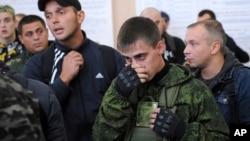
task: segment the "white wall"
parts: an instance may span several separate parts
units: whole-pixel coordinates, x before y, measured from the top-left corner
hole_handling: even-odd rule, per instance
[[[200,10],[206,8],[213,10],[216,14],[218,20],[222,23],[224,27],[226,32],[234,39],[239,46],[245,50],[250,54],[250,0],[181,0],[80,0],[82,7],[86,14],[86,18],[83,24],[82,23],[82,28],[87,32],[87,36],[92,39],[102,44],[106,44],[115,47],[116,41],[116,37],[120,27],[123,22],[130,17],[138,15],[144,7],[152,6],[157,8],[166,12],[170,15],[170,22],[169,33],[180,37],[184,39],[186,28],[188,25],[196,21],[197,15]],[[44,17],[42,12],[39,11],[37,5],[37,0],[0,0],[0,4],[8,4],[14,7],[17,13],[21,12],[29,14],[36,14]],[[51,34],[49,38],[54,38]],[[250,63],[246,65],[250,65]]]

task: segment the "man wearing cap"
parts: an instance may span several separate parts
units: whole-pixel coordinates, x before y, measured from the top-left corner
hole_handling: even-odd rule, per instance
[[[162,36],[162,38],[165,42],[166,49],[164,53],[164,58],[168,60],[168,62],[173,63],[181,64],[181,66],[184,62],[185,58],[183,51],[185,47],[185,45],[183,41],[179,38],[175,37],[172,36],[167,33],[167,27],[169,23],[165,23],[167,19],[167,17],[169,21],[169,17],[168,16],[163,18],[160,11],[157,9],[153,7],[148,7],[141,11],[140,17],[141,16],[144,17],[149,18],[155,22],[159,29]]]
[[[171,35],[167,32],[170,21],[170,17],[169,16],[166,12],[162,11],[160,11],[161,17],[163,18],[163,22],[164,28],[163,28],[164,30],[163,37],[165,40],[166,46],[172,48],[170,49],[174,50],[174,53],[176,57],[176,63],[183,64],[184,62],[184,57],[185,59],[183,52],[183,51],[185,48],[185,44],[181,38],[174,36]],[[165,56],[167,54],[168,50],[166,50],[165,52]]]
[[[46,50],[45,52],[39,53],[28,60],[23,70],[23,74],[28,77],[42,81],[47,82],[41,72],[46,65],[51,69],[51,74],[48,83],[54,91],[61,105],[62,109],[67,136],[69,141],[92,141],[92,128],[103,97],[103,95],[112,80],[124,66],[124,59],[118,51],[110,47],[105,47],[98,44],[88,38],[83,30],[81,30],[81,25],[84,19],[85,15],[78,0],[38,0],[38,7],[40,11],[44,11],[45,18],[48,26],[55,39],[55,43]],[[110,77],[110,73],[102,57],[102,51],[104,50],[111,49],[114,62],[113,71],[113,77]],[[50,61],[45,61],[44,58],[50,58],[50,54],[54,55]],[[53,65],[47,65],[51,60]]]

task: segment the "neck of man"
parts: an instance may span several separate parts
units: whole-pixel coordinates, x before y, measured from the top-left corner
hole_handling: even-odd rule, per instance
[[[221,55],[217,57],[212,59],[213,60],[209,61],[203,69],[201,69],[201,77],[206,80],[214,78],[219,72],[220,74],[220,70],[221,72],[225,59],[224,61],[224,57],[225,56]]]
[[[69,39],[62,40],[58,40],[59,43],[72,49],[77,49],[82,43],[85,38],[81,30],[78,31],[73,35],[68,38]]]
[[[160,64],[161,67],[158,68],[160,68],[158,72],[150,82],[157,82],[161,80],[164,76],[165,75],[166,75],[170,67],[169,63],[165,60],[162,59],[161,64],[160,62],[161,66]]]

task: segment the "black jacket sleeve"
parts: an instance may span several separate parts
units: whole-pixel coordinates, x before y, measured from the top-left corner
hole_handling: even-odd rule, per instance
[[[247,52],[242,49],[237,45],[233,39],[233,38],[228,35],[226,35],[227,39],[226,42],[226,46],[231,50],[241,63],[247,63],[249,60],[249,56]]]
[[[175,62],[179,64],[183,64],[185,60],[184,49],[185,49],[185,45],[183,41],[179,38],[178,37],[174,37],[174,42],[176,47],[175,58]]]

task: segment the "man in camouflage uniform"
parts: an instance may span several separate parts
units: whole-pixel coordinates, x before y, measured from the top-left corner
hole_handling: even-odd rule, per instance
[[[49,86],[39,81],[25,77],[23,74],[12,71],[5,63],[0,61],[0,73],[1,73],[7,76],[13,80],[14,80],[20,84],[27,90],[32,91],[32,94],[34,94],[35,98],[38,99],[39,109],[39,111],[35,110],[37,112],[39,112],[39,117],[41,124],[41,128],[43,132],[44,138],[48,141],[67,141],[67,138],[65,130],[64,125],[63,117],[61,111],[61,107],[55,95],[52,90]]]
[[[0,74],[0,130],[0,140],[5,141],[43,141],[44,139],[41,128],[40,121],[38,113],[39,113],[38,100],[33,97],[33,93],[23,89],[19,84],[12,80],[7,77]]]
[[[17,34],[15,26],[15,12],[13,8],[11,6],[7,5],[0,5],[0,61],[6,62],[7,65],[13,70],[18,71],[16,72],[21,72],[22,69],[25,63],[21,55],[25,53],[26,51],[24,47],[19,40]]]
[[[165,48],[158,29],[155,23],[149,19],[142,17],[134,17],[126,21],[122,26],[118,35],[117,46],[127,61],[127,65],[122,70],[106,92],[103,100],[93,128],[93,136],[95,141],[116,141],[129,140],[127,135],[132,132],[132,140],[135,135],[141,134],[136,141],[141,140],[145,141],[149,140],[164,139],[188,141],[222,141],[229,140],[229,130],[222,116],[208,87],[193,77],[187,69],[181,66],[169,63],[162,57]],[[179,86],[178,96],[174,102],[174,106],[177,108],[175,112],[170,111],[167,106],[162,107],[156,106],[158,104],[152,104],[153,107],[149,115],[143,117],[142,119],[148,118],[149,124],[147,128],[143,128],[145,132],[136,133],[132,130],[136,128],[134,123],[138,123],[138,117],[142,113],[135,110],[141,107],[133,105],[133,100],[137,99],[140,103],[147,97],[151,97],[151,102],[157,102],[162,100],[162,91],[166,89],[170,89],[176,86]],[[152,139],[149,134],[156,138]],[[170,95],[167,92],[166,96]],[[136,129],[140,128],[138,125]],[[169,99],[163,99],[166,101]]]

